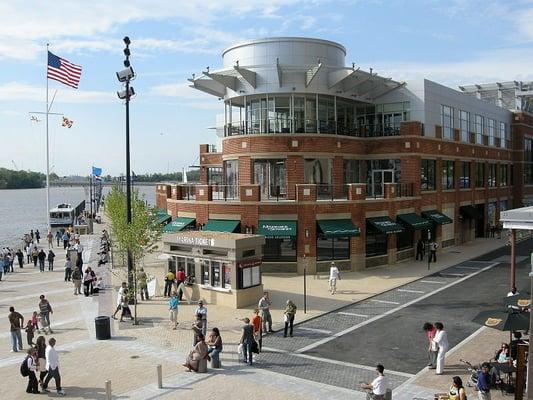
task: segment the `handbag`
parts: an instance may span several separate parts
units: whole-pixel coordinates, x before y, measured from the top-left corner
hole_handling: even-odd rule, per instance
[[[259,347],[257,341],[253,340],[251,345],[251,349],[252,353],[259,354]]]

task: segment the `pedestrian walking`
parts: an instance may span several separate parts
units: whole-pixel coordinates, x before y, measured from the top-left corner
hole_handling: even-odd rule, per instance
[[[12,249],[8,249],[9,251],[7,254],[7,259],[10,270],[10,272],[14,272],[14,266],[13,268],[14,260],[14,253]]]
[[[49,343],[47,347],[45,352],[46,362],[47,375],[43,383],[42,388],[44,392],[49,392],[48,385],[51,379],[54,378],[56,387],[57,394],[64,397],[65,393],[61,386],[61,379],[59,371],[59,356],[55,348],[56,341],[54,338],[50,338]]]
[[[114,319],[116,319],[116,313],[122,309],[121,303],[123,294],[127,287],[127,286],[126,282],[122,282],[121,286],[118,291],[117,296],[117,306],[115,311],[112,317]]]
[[[252,365],[253,361],[252,347],[254,342],[253,327],[250,323],[249,317],[248,319],[247,317],[242,320],[246,323],[242,328],[242,332],[241,337],[239,343],[242,344],[244,362],[246,362]]]
[[[74,268],[71,275],[74,286],[74,295],[78,295],[81,294],[81,289],[82,275],[78,268]],[[67,271],[65,271],[65,281],[67,281]]]
[[[415,260],[418,260],[423,261],[424,259],[424,251],[425,247],[422,238],[419,238],[416,245],[416,255]]]
[[[38,322],[39,316],[36,310],[32,313],[32,317],[30,319],[32,323],[33,329],[34,327],[34,332],[40,333]]]
[[[61,238],[62,240],[62,235],[61,230],[57,230],[55,234],[56,244],[59,249]]]
[[[490,363],[484,362],[481,367],[481,371],[478,372],[477,377],[477,381],[475,389],[478,393],[478,400],[491,400],[491,396],[490,389],[492,382],[490,374],[490,367],[491,369]]]
[[[44,336],[39,336],[36,341],[36,345],[35,347],[37,354],[37,369],[39,372],[39,378],[38,382],[41,387],[47,374],[46,365],[46,340]]]
[[[286,308],[284,312],[284,337],[287,337],[287,332],[289,329],[289,333],[290,337],[293,337],[293,328],[294,320],[297,308],[297,306],[291,301],[293,300],[287,300],[286,304]]]
[[[26,261],[29,265],[32,261],[32,248],[29,243],[25,248],[26,257]]]
[[[436,369],[436,362],[437,358],[438,348],[436,344],[433,340],[435,336],[436,332],[436,328],[432,323],[426,322],[423,326],[423,330],[425,333],[428,340],[428,346],[427,350],[428,358],[428,362],[427,366],[431,369]]]
[[[177,293],[178,291],[179,300],[182,301],[184,286],[183,286],[186,279],[186,275],[183,269],[184,268],[179,267],[177,272],[176,275]]]
[[[76,245],[75,246],[77,253],[76,265],[82,272],[83,264],[83,250],[84,250],[83,246],[79,240],[78,238]]]
[[[64,281],[66,282],[71,280],[72,272],[72,263],[70,258],[67,254],[64,267]]]
[[[51,329],[50,318],[50,314],[54,314],[51,306],[47,299],[46,299],[44,295],[40,295],[40,301],[38,305],[39,306],[41,323],[43,330],[46,334],[47,327],[48,328],[48,333],[51,334],[54,332]]]
[[[175,277],[174,273],[170,270],[166,273],[164,280],[165,281],[164,296],[165,297],[169,297],[171,294],[174,283]]]
[[[198,300],[198,306],[195,311],[194,314],[196,315],[200,314],[202,317],[202,325],[203,323],[202,329],[202,333],[205,337],[206,336],[207,324],[207,309],[204,305],[202,300]]]
[[[123,318],[126,317],[130,318],[132,321],[133,319],[130,308],[129,309],[128,299],[129,301],[128,294],[128,289],[124,289],[121,299],[121,312],[122,310],[119,322],[123,322]]]
[[[30,318],[27,322],[25,330],[26,334],[27,342],[29,347],[33,346],[34,345],[33,341],[34,335],[35,330],[31,319]]]
[[[466,392],[465,391],[462,380],[459,376],[454,376],[452,379],[452,384],[450,387],[448,395],[449,396],[449,400],[467,400]]]
[[[54,261],[55,257],[55,253],[50,249],[47,256],[48,265],[48,269],[49,271],[53,271]]]
[[[88,267],[85,272],[83,279],[84,287],[84,295],[87,297],[93,294],[93,286],[96,280],[96,276],[94,272],[91,268],[92,267]]]
[[[384,374],[384,366],[379,363],[376,367],[376,371],[378,376],[370,383],[362,383],[360,388],[367,390],[367,400],[384,400],[386,392],[389,386],[388,378]]]
[[[35,238],[38,244],[39,242],[40,244],[40,233],[38,229],[36,229],[35,234]]]
[[[16,253],[17,260],[19,265],[19,268],[23,268],[24,260],[24,255],[20,248]]]
[[[265,291],[263,297],[259,300],[258,307],[261,312],[261,316],[263,325],[263,332],[273,333],[272,326],[272,318],[270,313],[270,309],[271,301],[269,296],[269,292]],[[267,323],[268,325],[268,331],[267,328]]]
[[[63,244],[64,250],[66,250],[68,246],[70,238],[69,240],[69,237],[68,232],[65,230],[61,237]]]
[[[31,242],[32,241],[33,243],[34,237],[34,232],[32,228],[30,231]]]
[[[179,323],[178,320],[178,309],[179,301],[176,292],[173,292],[171,297],[169,301],[169,311],[170,321],[173,326],[172,330],[176,330]]]
[[[436,375],[442,375],[445,364],[445,355],[448,350],[449,346],[448,337],[443,325],[441,322],[436,322],[434,325],[436,329],[435,338],[434,336],[433,341],[438,347],[436,366]]]
[[[47,257],[46,254],[42,248],[38,253],[39,268],[40,272],[44,272],[45,266],[45,261]]]
[[[340,281],[340,273],[338,268],[335,263],[336,262],[331,262],[330,268],[329,285],[329,289],[332,296],[336,293],[336,288],[338,278]]]
[[[262,347],[262,319],[259,314],[259,309],[254,309],[254,310],[251,322],[253,327],[254,334],[254,338],[258,344],[259,351],[261,351]]]
[[[141,267],[137,275],[138,282],[138,286],[140,291],[142,301],[147,300],[149,300],[148,292],[147,287],[147,280],[148,278],[146,273],[142,267]]]
[[[54,237],[51,231],[48,231],[47,236],[48,245],[49,249],[52,249],[53,247],[53,239]]]
[[[10,323],[10,329],[12,349],[11,352],[17,352],[24,349],[23,348],[21,330],[24,325],[24,320],[23,316],[19,313],[15,311],[15,309],[12,305],[9,309],[10,312],[8,316],[8,319]]]
[[[429,262],[436,262],[436,253],[439,246],[435,241],[436,240],[431,240],[430,244],[429,245],[430,254],[429,255]]]
[[[36,349],[30,348],[27,352],[27,356],[23,362],[23,366],[25,366],[24,372],[26,373],[28,378],[28,382],[26,390],[26,393],[33,394],[39,394],[37,376],[36,378],[37,366],[37,358]]]

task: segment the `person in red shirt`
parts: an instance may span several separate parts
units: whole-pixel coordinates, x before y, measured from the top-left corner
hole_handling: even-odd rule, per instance
[[[436,334],[436,327],[431,323],[427,322],[423,324],[423,329],[426,334],[428,341],[428,365],[429,369],[436,369],[436,362],[438,351],[433,341]]]
[[[176,274],[177,286],[178,293],[180,302],[182,301],[183,293],[183,286],[181,289],[180,286],[181,284],[185,282],[186,278],[185,272],[184,272],[183,268],[179,268]]]
[[[258,344],[259,349],[261,352],[262,344],[262,319],[260,315],[259,314],[259,309],[255,308],[254,311],[251,321],[253,328],[254,337]]]

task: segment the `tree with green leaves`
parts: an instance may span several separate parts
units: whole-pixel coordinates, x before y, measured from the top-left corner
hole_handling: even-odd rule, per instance
[[[137,190],[132,190],[132,220],[131,224],[127,224],[127,207],[126,194],[119,185],[114,185],[106,198],[105,212],[110,224],[110,230],[111,240],[116,253],[120,258],[122,266],[125,266],[126,256],[129,249],[133,259],[133,280],[135,283],[137,269],[141,267],[142,261],[146,254],[152,253],[158,249],[157,244],[161,237],[162,233],[162,226],[157,224],[156,220],[158,216],[157,210],[153,207],[149,206],[139,195]],[[133,294],[135,300],[137,296],[137,285],[134,283],[134,287],[129,289]],[[122,269],[123,273],[128,274],[127,270]]]

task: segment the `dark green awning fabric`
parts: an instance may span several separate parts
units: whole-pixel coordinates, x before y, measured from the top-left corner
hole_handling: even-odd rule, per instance
[[[165,225],[169,222],[170,222],[172,218],[170,215],[166,214],[158,213],[154,221],[154,225]]]
[[[394,234],[403,232],[404,228],[399,224],[387,216],[383,216],[380,217],[367,218],[367,222],[372,226],[379,231],[384,234]]]
[[[333,220],[317,220],[319,230],[322,235],[326,237],[343,237],[360,236],[360,229],[352,223],[351,219],[337,219]]]
[[[432,227],[432,223],[426,219],[422,218],[418,214],[414,213],[408,213],[404,214],[397,215],[397,219],[409,226],[414,230],[429,229]]]
[[[469,205],[465,206],[461,206],[459,210],[461,215],[467,218],[472,219],[481,219],[484,217],[479,212],[476,207],[472,206],[473,205]]]
[[[168,233],[178,232],[182,230],[187,226],[193,223],[195,220],[194,218],[180,217],[178,217],[164,227],[163,232]]]
[[[210,220],[204,225],[203,230],[206,231],[233,232],[236,231],[240,223],[240,220],[219,220],[214,219]]]
[[[278,238],[278,239],[295,237],[297,234],[297,221],[279,220],[259,220],[258,227],[258,234],[270,238]]]
[[[423,217],[427,218],[440,225],[448,224],[453,222],[453,220],[444,214],[436,210],[429,210],[427,211],[423,211],[422,214]]]

